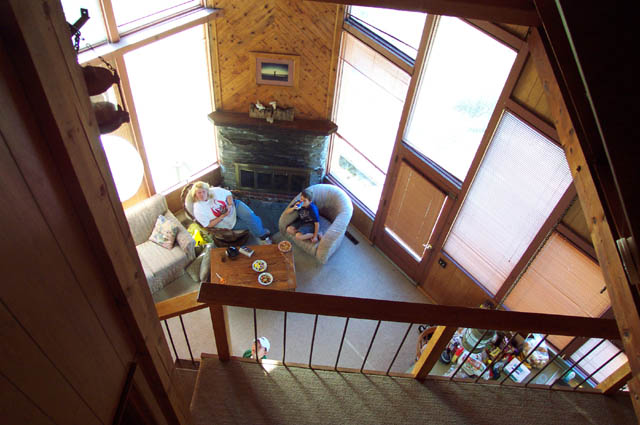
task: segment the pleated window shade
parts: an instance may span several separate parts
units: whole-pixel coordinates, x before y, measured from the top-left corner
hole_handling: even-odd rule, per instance
[[[571,183],[572,179],[564,153],[560,147],[506,110],[502,116],[485,156],[444,247],[445,251],[492,294],[496,294]]]
[[[577,365],[590,375],[615,355],[619,352],[619,348],[609,341],[605,341],[596,348],[584,359]],[[594,374],[592,378],[599,383],[609,376],[625,363],[629,360],[625,353],[621,353],[603,367],[598,372]],[[571,358],[574,362],[579,360],[596,345],[600,343],[601,339],[590,339],[571,355]]]
[[[600,267],[590,258],[574,246],[559,233],[554,232],[505,300],[504,305],[512,311],[558,314],[573,316],[594,317],[599,317],[610,307],[610,300],[606,291],[601,293],[605,283]],[[563,336],[550,336],[549,340],[557,347],[562,348],[568,344],[572,338]]]

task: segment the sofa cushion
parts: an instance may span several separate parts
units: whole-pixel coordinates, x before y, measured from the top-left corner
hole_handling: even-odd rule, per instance
[[[133,237],[136,246],[148,240],[150,236],[159,215],[165,214],[168,209],[164,195],[158,194],[144,200],[125,210],[125,215],[129,225],[131,233]]]
[[[174,246],[178,229],[178,225],[174,221],[167,219],[164,215],[159,215],[153,230],[149,238],[150,241],[153,242],[166,249],[170,249]]]
[[[157,291],[183,274],[189,261],[186,255],[179,246],[175,246],[171,249],[166,249],[150,241],[146,241],[136,247],[152,293]]]

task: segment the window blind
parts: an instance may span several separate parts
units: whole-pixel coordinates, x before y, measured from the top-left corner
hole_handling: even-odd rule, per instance
[[[562,149],[511,113],[505,110],[480,167],[444,246],[445,251],[492,294],[496,294],[572,181],[571,175]]]
[[[608,341],[604,341],[579,363],[579,367],[589,374],[593,373],[596,370],[620,351],[614,344]],[[625,353],[621,353],[612,360],[591,377],[597,382],[601,382],[609,376],[625,363],[628,359]],[[596,345],[602,340],[598,339],[590,339],[571,355],[571,358],[574,362],[579,360]]]

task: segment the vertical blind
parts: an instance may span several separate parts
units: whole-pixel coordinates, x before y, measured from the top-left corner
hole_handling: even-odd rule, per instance
[[[484,158],[444,247],[445,251],[492,294],[496,294],[571,183],[572,178],[562,149],[511,113],[504,111]]]

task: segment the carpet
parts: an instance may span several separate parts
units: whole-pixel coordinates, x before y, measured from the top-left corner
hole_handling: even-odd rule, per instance
[[[422,383],[413,379],[366,375],[355,373],[342,373],[249,363],[236,360],[222,363],[215,358],[203,358],[191,406],[193,424],[343,424],[347,423],[386,424],[407,424],[426,423],[449,424],[494,424],[499,423],[534,424],[635,424],[635,418],[629,397],[622,395],[612,397],[590,394],[517,388],[509,389],[470,384],[429,380]]]

